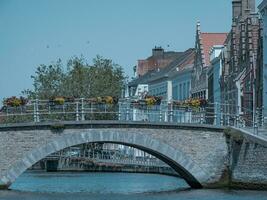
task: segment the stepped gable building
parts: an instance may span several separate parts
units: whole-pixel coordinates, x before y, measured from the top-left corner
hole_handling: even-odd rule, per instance
[[[257,101],[257,106],[263,108],[263,112],[264,120],[266,123],[267,115],[267,0],[263,0],[259,6],[258,7],[261,14],[262,20],[260,35],[260,42],[258,54],[258,60],[257,77],[256,87],[257,89],[256,93]]]
[[[229,110],[225,111],[231,114],[241,114],[247,122],[253,120],[253,110],[256,106],[256,90],[255,86],[256,80],[257,63],[261,63],[259,54],[260,42],[260,22],[258,14],[255,11],[255,0],[232,0],[232,27],[225,45],[227,48],[224,55],[223,77],[222,84],[223,102],[230,105]]]
[[[192,89],[191,93],[193,98],[203,98],[207,99],[208,97],[208,85],[207,70],[210,64],[210,56],[209,54],[213,46],[219,45],[223,45],[227,37],[227,33],[202,33],[200,30],[200,24],[198,21],[197,26],[196,34],[195,47],[195,59],[192,76]]]
[[[156,48],[152,49],[152,56],[148,57],[147,59],[139,60],[138,59],[137,72],[137,77],[145,75],[147,72],[152,71],[159,68],[159,69],[164,68],[169,64],[183,53],[184,52],[177,52],[171,51],[165,52],[163,48],[161,47],[154,47]]]

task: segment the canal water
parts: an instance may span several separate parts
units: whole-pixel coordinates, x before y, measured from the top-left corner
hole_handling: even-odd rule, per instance
[[[189,188],[185,181],[176,177],[152,174],[117,173],[52,173],[28,171],[19,177],[15,183],[11,185],[10,190],[4,191],[0,191],[0,199],[7,200],[75,200],[130,200],[149,200],[153,199],[158,200],[184,200],[188,199],[197,200],[249,200],[267,200],[267,191],[252,191],[218,190],[194,190]]]

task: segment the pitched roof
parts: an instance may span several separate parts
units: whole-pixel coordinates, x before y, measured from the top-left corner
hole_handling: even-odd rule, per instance
[[[128,86],[136,86],[140,84],[147,84],[149,79],[152,77],[155,72],[154,71],[150,71],[152,72],[149,72],[145,74],[144,75],[134,79],[128,83]]]
[[[168,51],[164,51],[163,53],[163,57],[164,59],[175,58],[178,56],[180,56],[183,52]],[[152,55],[145,59],[146,60],[156,59],[161,56]],[[140,60],[142,60],[141,58]]]
[[[146,74],[135,79],[131,81],[128,85],[131,86],[136,86],[139,84],[147,84],[152,81],[158,80],[164,78],[166,78],[171,75],[168,73],[173,73],[173,69],[175,69],[176,72],[176,67],[183,68],[185,67],[183,65],[193,62],[192,59],[194,59],[194,54],[195,50],[191,48],[192,49],[189,49],[184,52],[180,53],[179,57],[178,57],[168,65],[164,68],[159,70],[156,69],[147,73]]]
[[[223,45],[227,37],[227,33],[200,33],[200,37],[201,43],[203,49],[204,57],[204,62],[205,66],[211,65],[210,64],[210,58],[209,53],[211,49],[214,45]]]
[[[163,69],[161,70],[156,74],[153,77],[152,76],[150,81],[154,81],[165,77],[166,78],[170,76],[170,73],[174,73],[171,71],[177,71],[176,68],[178,67],[179,69],[184,67],[183,65],[189,61],[189,59],[194,59],[194,56],[191,55],[194,55],[194,50],[192,47],[184,52],[177,58],[168,65]]]

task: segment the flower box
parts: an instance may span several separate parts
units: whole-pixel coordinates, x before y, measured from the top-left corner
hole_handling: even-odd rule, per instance
[[[19,98],[14,96],[9,98],[4,99],[3,104],[4,106],[17,107],[26,105],[28,101],[27,99],[23,97],[19,97]]]

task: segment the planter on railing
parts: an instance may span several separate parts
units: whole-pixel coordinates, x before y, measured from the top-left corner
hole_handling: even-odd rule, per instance
[[[202,108],[207,106],[208,101],[205,99],[187,99],[189,100],[179,101],[174,101],[170,102],[174,104],[173,105],[178,107],[185,108]]]
[[[118,98],[117,97],[107,96],[105,97],[104,98],[104,103],[111,105],[119,103],[118,102]]]
[[[28,100],[26,98],[22,97],[18,97],[12,96],[12,97],[4,99],[3,104],[4,106],[15,107],[23,106],[27,104]]]
[[[118,103],[118,99],[119,98],[110,96],[107,96],[103,97],[98,97],[85,99],[85,101],[88,103],[97,104],[101,104],[116,105]]]
[[[57,97],[52,101],[56,104],[54,105],[62,105],[66,102],[65,101],[64,97]]]
[[[50,98],[49,103],[49,104],[53,106],[54,105],[64,105],[64,104],[77,102],[82,103],[82,102],[92,104],[101,104],[114,105],[118,104],[118,99],[117,97],[107,96],[103,97],[87,98],[79,98],[75,99],[74,97],[66,97],[60,96],[58,97],[54,97]]]
[[[49,100],[50,103],[54,103],[60,105],[61,105],[67,102],[69,103],[70,102],[75,102],[75,98],[73,97],[59,96],[54,96],[56,97],[51,97]]]
[[[131,105],[133,105],[133,107],[142,107],[151,106],[160,105],[162,100],[162,97],[152,96],[145,96],[145,98],[143,99],[139,99],[133,100],[131,101]]]

